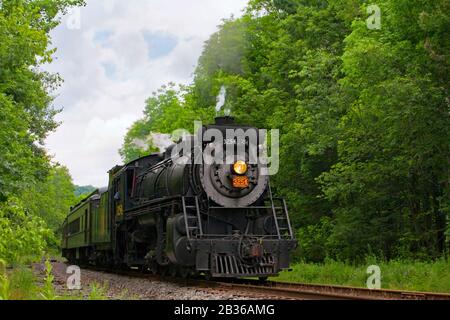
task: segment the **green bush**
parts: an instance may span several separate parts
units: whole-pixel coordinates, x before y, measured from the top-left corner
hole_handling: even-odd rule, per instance
[[[27,263],[34,260],[39,259],[42,255],[47,245],[46,239],[51,239],[52,235],[51,231],[47,229],[44,222],[39,218],[26,213],[22,205],[18,199],[11,198],[8,202],[0,204],[0,259],[5,261],[9,265],[21,263]]]
[[[5,300],[9,299],[10,293],[10,282],[7,276],[6,277],[6,272],[5,268],[6,264],[5,261],[4,261],[0,259],[0,300]]]
[[[315,225],[310,225],[300,229],[297,233],[298,247],[294,254],[294,261],[305,261],[312,262],[316,263],[324,261],[327,255],[327,244],[332,228],[331,220],[326,217],[321,219],[319,224]]]

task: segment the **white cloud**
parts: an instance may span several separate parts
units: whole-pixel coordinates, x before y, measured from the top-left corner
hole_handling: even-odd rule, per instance
[[[118,152],[128,127],[142,115],[145,99],[161,85],[170,81],[188,83],[192,80],[192,75],[198,58],[202,52],[203,44],[216,29],[222,19],[240,15],[248,0],[131,0],[127,1],[115,0],[90,0],[85,8],[81,8],[81,27],[78,31],[67,28],[67,17],[63,22],[52,34],[54,46],[58,48],[55,61],[45,69],[60,73],[65,82],[59,92],[54,106],[65,108],[58,118],[63,124],[47,140],[47,147],[55,160],[67,166],[77,184],[103,186],[107,184],[107,171],[121,162]],[[154,43],[164,46],[155,52],[149,53]],[[174,41],[165,41],[165,37]]]

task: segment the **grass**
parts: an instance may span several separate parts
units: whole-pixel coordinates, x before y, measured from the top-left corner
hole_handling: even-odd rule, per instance
[[[39,280],[30,267],[22,266],[16,266],[11,270],[7,270],[0,260],[0,300],[86,300],[108,300],[107,293],[108,289],[105,285],[101,285],[96,283],[91,284],[86,291],[74,291],[56,292],[54,285],[53,286],[54,277],[52,273],[52,266],[48,259],[45,263],[45,277]]]
[[[450,262],[443,259],[432,262],[402,261],[378,262],[374,259],[368,259],[366,264],[356,266],[341,262],[331,261],[327,261],[323,264],[300,263],[293,265],[293,271],[281,273],[275,280],[280,281],[316,284],[324,284],[363,287],[367,287],[366,283],[369,276],[366,269],[371,265],[376,265],[380,267],[381,271],[381,288],[386,289],[416,291],[450,293]]]
[[[34,275],[30,269],[23,266],[18,267],[10,274],[9,278],[10,285],[8,297],[9,300],[31,300],[39,295],[40,289],[36,285],[36,279]]]

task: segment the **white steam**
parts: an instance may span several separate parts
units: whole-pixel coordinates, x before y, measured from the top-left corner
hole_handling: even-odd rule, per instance
[[[226,101],[227,91],[225,86],[222,86],[220,90],[218,97],[217,95],[216,113],[219,114],[224,106]],[[224,112],[225,115],[230,115],[230,111],[229,109],[225,109]]]
[[[135,138],[134,140],[133,138],[132,144],[136,147],[140,149],[147,149],[149,145],[149,142],[147,140],[139,139]]]
[[[168,147],[169,147],[174,144],[174,142],[170,134],[152,133],[150,135],[151,145],[159,149],[161,153],[166,151]]]
[[[136,148],[141,149],[145,151],[152,147],[159,149],[159,152],[162,153],[166,151],[170,146],[176,143],[181,139],[183,140],[190,135],[188,131],[183,129],[178,129],[180,130],[176,130],[171,134],[166,134],[151,132],[146,138],[142,139],[135,138],[132,143]]]

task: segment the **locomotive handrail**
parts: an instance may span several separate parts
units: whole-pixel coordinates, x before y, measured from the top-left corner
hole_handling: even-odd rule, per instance
[[[153,204],[158,204],[162,202],[167,202],[178,199],[181,197],[177,195],[178,196],[171,196],[158,199],[149,200],[141,203],[134,207],[133,209],[129,210],[130,212],[141,209]]]
[[[195,206],[187,206],[186,203],[186,198],[188,198],[184,196],[182,197],[181,197],[183,212],[184,219],[185,223],[186,232],[188,240],[192,240],[191,233],[191,229],[195,229],[195,227],[190,228],[189,221],[189,217],[186,209],[195,209],[195,216],[197,220],[197,226],[199,233],[200,237],[203,237],[203,230],[201,218],[200,214],[200,210],[198,198],[197,196],[189,198],[194,198]]]
[[[292,241],[294,239],[294,235],[291,224],[290,220],[286,203],[284,198],[274,198],[273,195],[270,181],[269,179],[268,185],[269,197],[271,202],[271,206],[275,224],[277,232],[278,237],[280,240],[284,238],[284,236],[281,231],[280,226],[279,220],[284,220],[287,224],[287,228],[283,228],[283,230],[287,230],[289,233],[289,237]],[[282,201],[281,202],[282,208],[279,208],[275,207],[274,200]],[[277,214],[277,210],[282,210],[282,212],[284,216],[280,218]]]
[[[281,200],[283,203],[284,210],[286,215],[288,226],[291,238],[292,239],[294,239],[294,235],[291,223],[287,206],[286,202],[284,198],[281,198]]]
[[[142,172],[139,176],[140,177],[147,175],[148,173],[156,170],[162,167],[164,167],[173,162],[173,160],[172,158],[168,158],[148,168]]]
[[[184,219],[185,223],[186,233],[188,240],[191,240],[189,226],[187,215],[186,208],[185,197],[181,197],[183,210]]]
[[[271,186],[270,179],[268,183],[269,194],[271,205],[273,215],[277,233],[279,239],[282,239],[280,230],[277,216],[275,207],[274,202]]]
[[[232,240],[236,240],[237,239],[232,239],[224,238],[224,234],[205,234],[204,236],[203,234],[203,239],[190,239],[193,241],[197,240],[214,239],[224,239],[224,241]],[[278,235],[262,235],[254,234],[256,235],[252,235],[252,237],[269,240],[279,240],[278,237]]]
[[[203,229],[201,220],[200,211],[199,203],[198,198],[199,197],[195,196],[196,215],[198,220],[198,225],[200,233],[200,236],[203,236]]]
[[[209,207],[209,209],[221,209],[225,210],[232,209],[272,209],[272,206],[256,206],[238,207],[222,207],[212,206],[214,207]],[[276,207],[274,208],[280,210],[285,208],[281,207]]]

